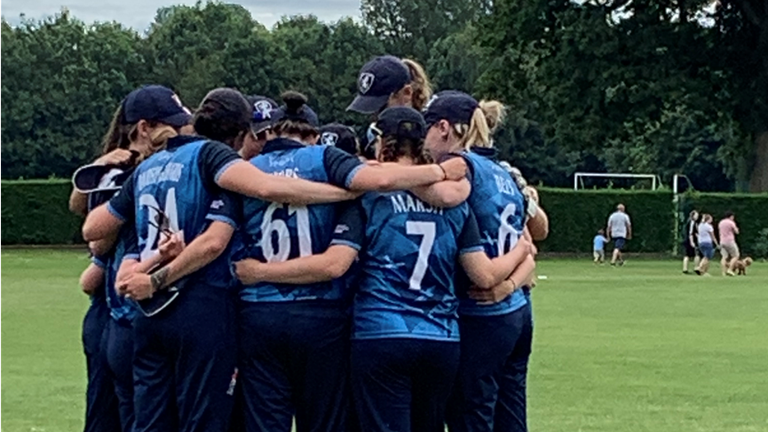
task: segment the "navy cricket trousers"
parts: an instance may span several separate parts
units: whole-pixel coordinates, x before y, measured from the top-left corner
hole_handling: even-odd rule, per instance
[[[120,321],[110,318],[102,339],[101,351],[106,358],[109,380],[117,397],[121,430],[125,432],[132,432],[134,423],[133,357],[134,347],[133,327],[130,322]]]
[[[443,432],[446,406],[459,364],[459,354],[460,346],[458,342],[400,338],[387,339],[352,340],[352,383],[354,404],[361,430],[367,432]]]
[[[347,305],[333,301],[296,301],[279,303],[242,302],[239,314],[239,369],[246,410],[245,419],[247,432],[290,432],[294,415],[297,432],[343,432],[347,430],[349,339],[350,320]]]
[[[195,284],[190,284],[181,291],[179,297],[163,311],[152,317],[138,316],[134,322],[135,349],[133,362],[134,384],[135,432],[226,432],[231,417],[235,382],[236,351],[234,302],[231,293],[224,289]]]
[[[82,341],[86,360],[87,372],[86,411],[84,432],[121,431],[117,399],[109,372],[106,356],[102,349],[102,341],[110,322],[109,309],[103,295],[93,297],[91,304],[83,320],[82,335]]]
[[[527,432],[526,407],[526,384],[527,366],[531,351],[532,335],[532,321],[530,303],[523,307],[508,314],[496,316],[461,316],[460,321],[461,347],[461,363],[455,387],[449,403],[447,424],[450,432]]]

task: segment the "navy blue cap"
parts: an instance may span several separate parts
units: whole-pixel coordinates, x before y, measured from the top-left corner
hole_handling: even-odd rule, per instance
[[[426,108],[424,115],[426,123],[429,127],[442,120],[446,120],[451,124],[470,124],[473,115],[479,104],[473,97],[465,93],[457,91],[443,91],[433,96]]]
[[[387,55],[374,58],[363,66],[358,77],[358,94],[347,109],[361,113],[370,114],[378,112],[386,106],[390,96],[401,89],[411,81],[411,77],[409,69],[399,58]]]
[[[170,89],[166,87],[158,85],[147,85],[139,88],[131,92],[123,101],[123,116],[122,120],[123,124],[131,124],[139,122],[140,120],[155,121],[174,127],[181,127],[189,124],[191,117],[190,112],[184,107],[176,94]]]
[[[253,113],[251,121],[251,128],[254,133],[259,133],[271,127],[272,123],[272,112],[278,109],[277,103],[273,100],[264,96],[254,95],[246,98],[253,108]]]
[[[298,111],[297,113],[293,114],[288,113],[286,105],[280,106],[278,109],[271,112],[272,120],[272,126],[282,120],[291,120],[305,122],[313,126],[318,127],[319,125],[319,120],[317,115],[308,105],[304,104]]]
[[[203,99],[200,106],[210,106],[222,117],[231,119],[242,125],[244,129],[249,126],[253,113],[253,108],[244,95],[235,89],[222,87],[211,90]]]
[[[384,110],[379,116],[376,123],[376,128],[380,131],[382,136],[392,136],[409,139],[416,141],[423,139],[427,131],[427,127],[423,116],[415,109],[408,107],[392,107]]]
[[[359,145],[356,132],[352,128],[342,124],[336,123],[332,123],[323,126],[320,130],[320,136],[318,144],[334,146],[350,154],[355,155],[359,154]]]

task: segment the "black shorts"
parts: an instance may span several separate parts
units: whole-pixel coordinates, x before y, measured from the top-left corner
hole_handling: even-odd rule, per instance
[[[691,245],[690,242],[686,241],[683,244],[683,245],[685,252],[685,257],[690,258],[695,258],[697,255],[697,248]]]

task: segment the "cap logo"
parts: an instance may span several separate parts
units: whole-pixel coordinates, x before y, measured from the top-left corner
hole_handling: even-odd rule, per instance
[[[358,81],[358,86],[360,94],[364,94],[368,92],[374,83],[375,77],[372,73],[365,72],[360,74]]]
[[[321,144],[323,145],[332,146],[336,146],[337,143],[339,139],[339,135],[333,132],[324,132],[321,136]]]
[[[438,97],[435,93],[429,100],[425,106],[423,111],[427,111],[431,105]]]
[[[271,114],[272,108],[271,104],[267,100],[262,100],[254,103],[254,119],[266,120],[271,118]]]

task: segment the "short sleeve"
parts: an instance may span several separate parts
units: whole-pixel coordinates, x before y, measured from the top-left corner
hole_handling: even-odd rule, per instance
[[[134,179],[135,171],[131,175],[125,182],[120,190],[108,202],[107,207],[111,214],[124,222],[132,220],[135,213]]]
[[[139,260],[140,256],[139,248],[138,243],[138,238],[135,227],[132,225],[125,225],[120,235],[121,235],[120,241],[124,243],[125,252],[124,250],[123,260],[132,259]]]
[[[324,156],[324,163],[326,171],[328,175],[329,183],[335,186],[345,188],[349,188],[353,178],[358,171],[364,167],[364,164],[356,157],[336,147],[329,146],[325,149]]]
[[[217,183],[222,173],[233,164],[242,161],[239,155],[230,147],[223,143],[216,141],[209,141],[204,144],[200,151],[198,161],[201,175],[205,184],[210,190],[214,190]]]
[[[239,194],[223,191],[214,198],[205,219],[212,221],[219,221],[227,223],[236,229],[241,225],[242,219],[242,200]]]
[[[461,254],[483,251],[482,241],[480,237],[479,227],[475,216],[472,210],[469,209],[463,228],[457,240],[459,252]]]
[[[348,246],[360,252],[365,242],[365,235],[366,217],[360,199],[351,202],[338,204],[341,208],[331,243],[331,245],[343,245]]]

